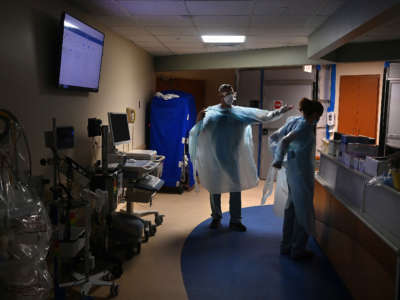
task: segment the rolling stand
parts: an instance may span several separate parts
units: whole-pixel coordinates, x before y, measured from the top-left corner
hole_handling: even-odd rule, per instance
[[[72,275],[75,280],[70,282],[59,284],[59,288],[64,288],[76,286],[81,286],[80,292],[83,297],[88,297],[93,287],[100,286],[110,286],[110,296],[114,297],[118,295],[119,287],[115,282],[111,281],[106,281],[105,279],[111,278],[112,274],[108,271],[104,271],[94,274],[90,275],[91,268],[90,263],[91,259],[90,246],[91,222],[90,217],[92,214],[91,206],[92,202],[98,201],[96,194],[92,192],[84,189],[82,193],[85,201],[86,199],[86,216],[85,237],[84,260],[84,272],[83,274],[75,272]]]
[[[113,170],[119,169],[122,173],[122,198],[126,201],[127,209],[125,212],[114,212],[110,210],[111,215],[110,230],[110,244],[118,248],[130,249],[126,252],[126,257],[129,258],[136,254],[140,253],[141,243],[148,241],[150,237],[155,235],[156,231],[156,227],[162,224],[164,216],[153,210],[138,212],[133,212],[133,202],[140,202],[151,203],[152,196],[160,189],[163,184],[162,180],[148,174],[157,170],[161,163],[160,161],[147,160],[141,159],[148,154],[144,151],[136,155],[131,153],[124,153],[118,152],[115,146],[121,143],[125,143],[130,142],[128,123],[126,114],[108,113],[109,123],[112,141],[109,141],[109,137],[108,126],[101,126],[100,131],[97,125],[93,131],[93,135],[97,134],[101,131],[102,143],[102,152],[101,169],[103,176],[106,176]],[[154,215],[154,222],[142,218],[144,217]],[[158,184],[149,184],[145,178]],[[155,157],[155,151],[149,151]],[[107,189],[111,195],[111,191]]]
[[[52,150],[53,156],[51,159],[42,159],[40,164],[44,165],[49,164],[53,165],[53,185],[51,189],[53,196],[53,200],[51,204],[51,216],[52,222],[55,228],[54,235],[55,243],[60,251],[56,251],[54,262],[55,292],[56,299],[64,299],[64,288],[76,286],[81,286],[80,291],[81,296],[85,299],[89,297],[90,290],[96,286],[109,286],[111,297],[118,295],[118,286],[115,282],[107,280],[113,277],[113,274],[107,270],[94,274],[89,274],[94,268],[95,262],[94,258],[91,254],[90,249],[92,206],[96,207],[107,204],[104,198],[86,189],[82,191],[81,196],[79,200],[74,199],[72,195],[72,184],[74,171],[89,179],[92,177],[92,174],[71,159],[67,157],[59,155],[58,149],[64,149],[73,147],[73,128],[56,128],[56,119],[53,119],[53,128],[52,132],[45,132],[45,138],[46,146]],[[84,269],[82,273],[72,272],[73,281],[60,283],[61,279],[60,263],[62,259],[70,259],[78,257],[83,252]],[[70,215],[70,210],[81,207],[85,209],[85,223],[83,227],[75,226],[71,224]],[[66,177],[67,185],[62,184],[60,178],[61,173]]]

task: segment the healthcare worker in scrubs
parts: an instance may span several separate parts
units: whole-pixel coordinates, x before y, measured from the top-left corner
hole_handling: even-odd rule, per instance
[[[222,216],[221,205],[221,193],[230,192],[230,229],[243,232],[247,229],[241,222],[241,191],[257,186],[258,181],[257,172],[254,160],[253,151],[251,124],[277,120],[280,116],[291,108],[286,106],[274,111],[270,111],[254,108],[237,106],[233,105],[236,96],[231,84],[222,84],[218,89],[220,104],[209,107],[199,113],[197,124],[192,128],[189,138],[189,151],[193,166],[195,179],[197,173],[201,184],[210,192],[210,198],[212,222],[209,227],[213,229],[219,228]]]
[[[315,162],[315,126],[323,112],[323,107],[320,102],[303,98],[299,104],[299,108],[303,115],[289,118],[284,126],[270,136],[269,142],[272,149],[274,149],[273,167],[280,169],[282,166],[286,169],[286,173],[288,190],[288,195],[284,213],[283,232],[283,237],[281,242],[280,251],[282,255],[289,255],[294,259],[308,258],[314,254],[310,251],[306,250],[306,246],[309,235],[314,233],[314,212],[313,203]]]

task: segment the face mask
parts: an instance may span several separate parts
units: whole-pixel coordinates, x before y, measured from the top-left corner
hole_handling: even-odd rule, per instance
[[[318,121],[319,123],[319,117],[318,119],[314,119],[312,123],[313,125],[317,125]]]
[[[232,104],[235,99],[234,95],[233,94],[229,94],[229,95],[224,96],[224,98],[223,98],[226,104],[228,105],[232,105]]]

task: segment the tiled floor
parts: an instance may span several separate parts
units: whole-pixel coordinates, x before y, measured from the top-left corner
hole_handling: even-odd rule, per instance
[[[119,296],[114,299],[131,300],[137,299],[144,300],[163,299],[186,300],[187,296],[181,274],[181,251],[186,238],[199,223],[210,217],[209,196],[207,191],[201,187],[199,192],[193,191],[180,194],[158,194],[155,199],[151,208],[165,215],[164,223],[159,227],[155,236],[150,239],[148,243],[142,244],[142,252],[137,256],[124,264],[124,273],[118,282],[120,285]],[[264,182],[260,181],[258,187],[244,192],[242,196],[242,207],[260,205],[262,190]],[[100,288],[92,294],[102,299],[108,295],[108,289]],[[222,211],[228,211],[229,194],[222,194]],[[135,210],[142,210],[149,209],[148,205],[135,203]],[[273,199],[271,195],[267,203]]]

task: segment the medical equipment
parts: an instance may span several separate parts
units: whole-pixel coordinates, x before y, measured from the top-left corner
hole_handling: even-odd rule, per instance
[[[109,197],[99,190],[94,193],[87,189],[83,189],[78,198],[73,195],[73,189],[74,171],[90,180],[94,176],[93,172],[87,170],[70,158],[59,153],[57,128],[55,119],[53,119],[53,125],[52,138],[49,139],[50,134],[46,134],[46,139],[50,141],[47,145],[52,151],[53,155],[51,159],[42,159],[40,164],[44,165],[48,164],[53,166],[53,185],[51,189],[53,196],[50,215],[54,226],[54,244],[58,245],[54,262],[55,290],[55,295],[61,295],[64,288],[75,286],[81,286],[80,292],[82,296],[89,296],[90,290],[95,286],[110,286],[110,296],[116,296],[118,293],[118,285],[112,281],[102,280],[105,278],[113,278],[113,274],[108,270],[102,271],[95,274],[91,274],[95,266],[95,258],[91,255],[90,246],[92,207],[99,211],[106,203],[105,198]],[[70,269],[65,267],[70,264],[72,259],[76,259],[83,251],[83,269],[81,273],[74,271],[70,274],[75,279],[70,282],[64,269]],[[80,209],[84,211],[85,221],[83,226],[79,226],[75,225],[72,219],[73,215],[72,213]],[[66,180],[66,184],[62,183],[60,174],[64,175]]]
[[[158,171],[165,157],[156,156],[156,152],[152,150],[145,150],[129,153],[117,151],[115,147],[119,142],[130,141],[128,124],[126,120],[126,114],[109,113],[109,122],[112,129],[112,148],[108,139],[108,126],[102,126],[102,169],[99,170],[103,177],[109,176],[110,170],[106,167],[111,163],[118,163],[118,167],[116,172],[121,172],[122,192],[119,198],[126,202],[126,211],[111,212],[111,225],[113,244],[118,245],[123,244],[128,250],[127,258],[140,252],[142,242],[147,242],[149,238],[156,234],[156,227],[162,224],[164,216],[153,210],[137,212],[133,212],[133,203],[136,202],[152,203],[152,199],[155,194],[162,186],[164,182],[158,179],[152,179],[149,175]],[[115,189],[115,184],[107,184],[107,189],[111,194]],[[154,215],[154,223],[141,217]],[[152,160],[142,160],[143,157],[148,158],[152,158]],[[109,151],[110,147],[112,149],[111,154]],[[120,130],[122,132],[113,132]]]
[[[49,297],[52,286],[52,280],[47,268],[46,259],[49,248],[49,243],[51,235],[51,227],[46,210],[42,202],[37,196],[31,184],[31,165],[29,144],[22,126],[13,114],[5,110],[0,110],[0,295],[6,299],[29,300],[43,300]]]
[[[113,144],[114,146],[122,144],[126,144],[130,142],[130,136],[128,123],[127,114],[125,113],[113,113],[109,112],[108,115],[109,125],[111,133]]]
[[[88,137],[92,137],[101,136],[101,126],[102,122],[100,119],[94,118],[89,118],[88,121],[87,132],[88,130]]]
[[[57,127],[55,130],[55,138],[52,131],[49,131],[45,132],[45,143],[46,147],[50,148],[54,145],[56,144],[57,149],[70,149],[74,147],[74,129],[71,125],[66,127]]]

